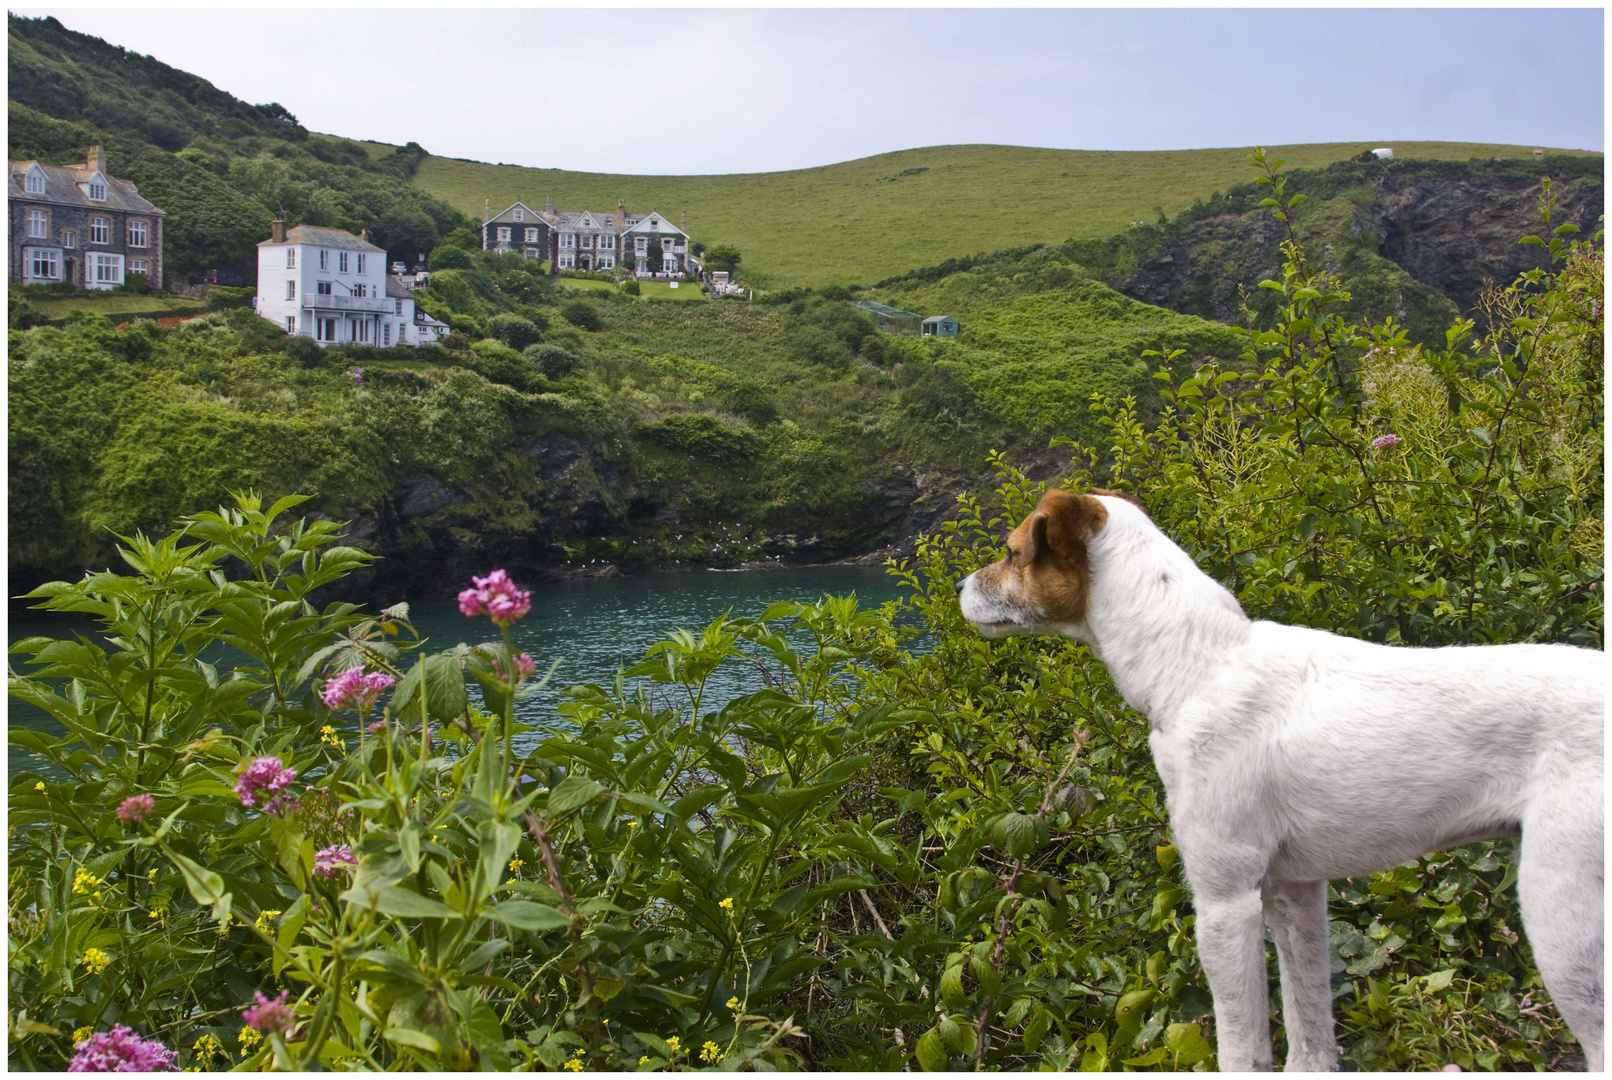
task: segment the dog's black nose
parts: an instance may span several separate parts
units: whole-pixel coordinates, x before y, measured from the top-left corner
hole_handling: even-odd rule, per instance
[[[959,579],[954,582],[954,590],[960,595],[963,590],[965,579]]]

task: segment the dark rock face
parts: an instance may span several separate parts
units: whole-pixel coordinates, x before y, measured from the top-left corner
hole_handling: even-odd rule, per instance
[[[1542,267],[1548,257],[1541,247],[1517,243],[1522,236],[1540,234],[1539,201],[1542,189],[1538,177],[1497,175],[1431,176],[1392,170],[1368,179],[1378,190],[1370,205],[1353,214],[1347,224],[1348,237],[1401,267],[1412,279],[1454,302],[1463,315],[1473,317],[1486,284],[1506,285],[1527,269]],[[1227,213],[1194,222],[1184,233],[1116,286],[1132,298],[1181,312],[1234,324],[1242,322],[1241,291],[1256,301],[1259,281],[1279,277],[1285,228],[1264,209],[1250,213]],[[1584,238],[1594,234],[1604,207],[1604,184],[1582,181],[1552,184],[1557,200],[1553,221],[1577,224]],[[1327,244],[1309,251],[1329,269],[1339,270],[1338,253]],[[1349,271],[1344,265],[1341,276],[1347,288]]]

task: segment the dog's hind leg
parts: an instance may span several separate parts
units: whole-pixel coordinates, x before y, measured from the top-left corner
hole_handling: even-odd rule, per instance
[[[1282,1018],[1285,1026],[1288,1049],[1285,1071],[1333,1071],[1339,1066],[1333,1028],[1326,902],[1327,882],[1268,882],[1264,888],[1264,915],[1277,947],[1282,993]]]
[[[1272,1070],[1268,1009],[1268,977],[1265,959],[1262,902],[1258,886],[1251,885],[1244,890],[1224,895],[1194,889],[1195,926],[1200,960],[1207,974],[1214,1003],[1218,1065],[1221,1072]]]
[[[1585,1052],[1587,1071],[1598,1072],[1604,1068],[1604,1001],[1603,990],[1604,926],[1603,817],[1597,758],[1593,784],[1560,783],[1541,795],[1524,812],[1518,859],[1518,887],[1525,930],[1541,975],[1558,1010]]]

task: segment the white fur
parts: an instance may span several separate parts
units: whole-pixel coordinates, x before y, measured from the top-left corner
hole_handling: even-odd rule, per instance
[[[1221,1070],[1271,1068],[1264,938],[1267,924],[1277,944],[1291,1070],[1328,1070],[1338,1066],[1332,1024],[1325,900],[1327,880],[1378,872],[1424,854],[1480,838],[1521,834],[1518,887],[1526,930],[1547,989],[1585,1051],[1589,1070],[1602,1069],[1604,654],[1555,644],[1421,649],[1375,645],[1311,629],[1250,621],[1230,593],[1208,577],[1138,509],[1119,498],[1099,497],[1108,513],[1106,524],[1088,544],[1090,594],[1086,620],[1077,624],[1016,623],[1013,602],[986,594],[973,574],[959,586],[963,614],[987,636],[1042,632],[1084,640],[1107,666],[1128,703],[1148,718],[1152,753],[1166,789],[1172,829],[1194,897],[1199,952],[1214,998]]]

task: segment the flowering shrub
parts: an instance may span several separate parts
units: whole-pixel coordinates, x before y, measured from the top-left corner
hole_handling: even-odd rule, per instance
[[[122,1024],[116,1024],[110,1031],[93,1034],[77,1044],[66,1071],[73,1072],[148,1072],[175,1071],[176,1052],[168,1049],[156,1040],[143,1039]]]

